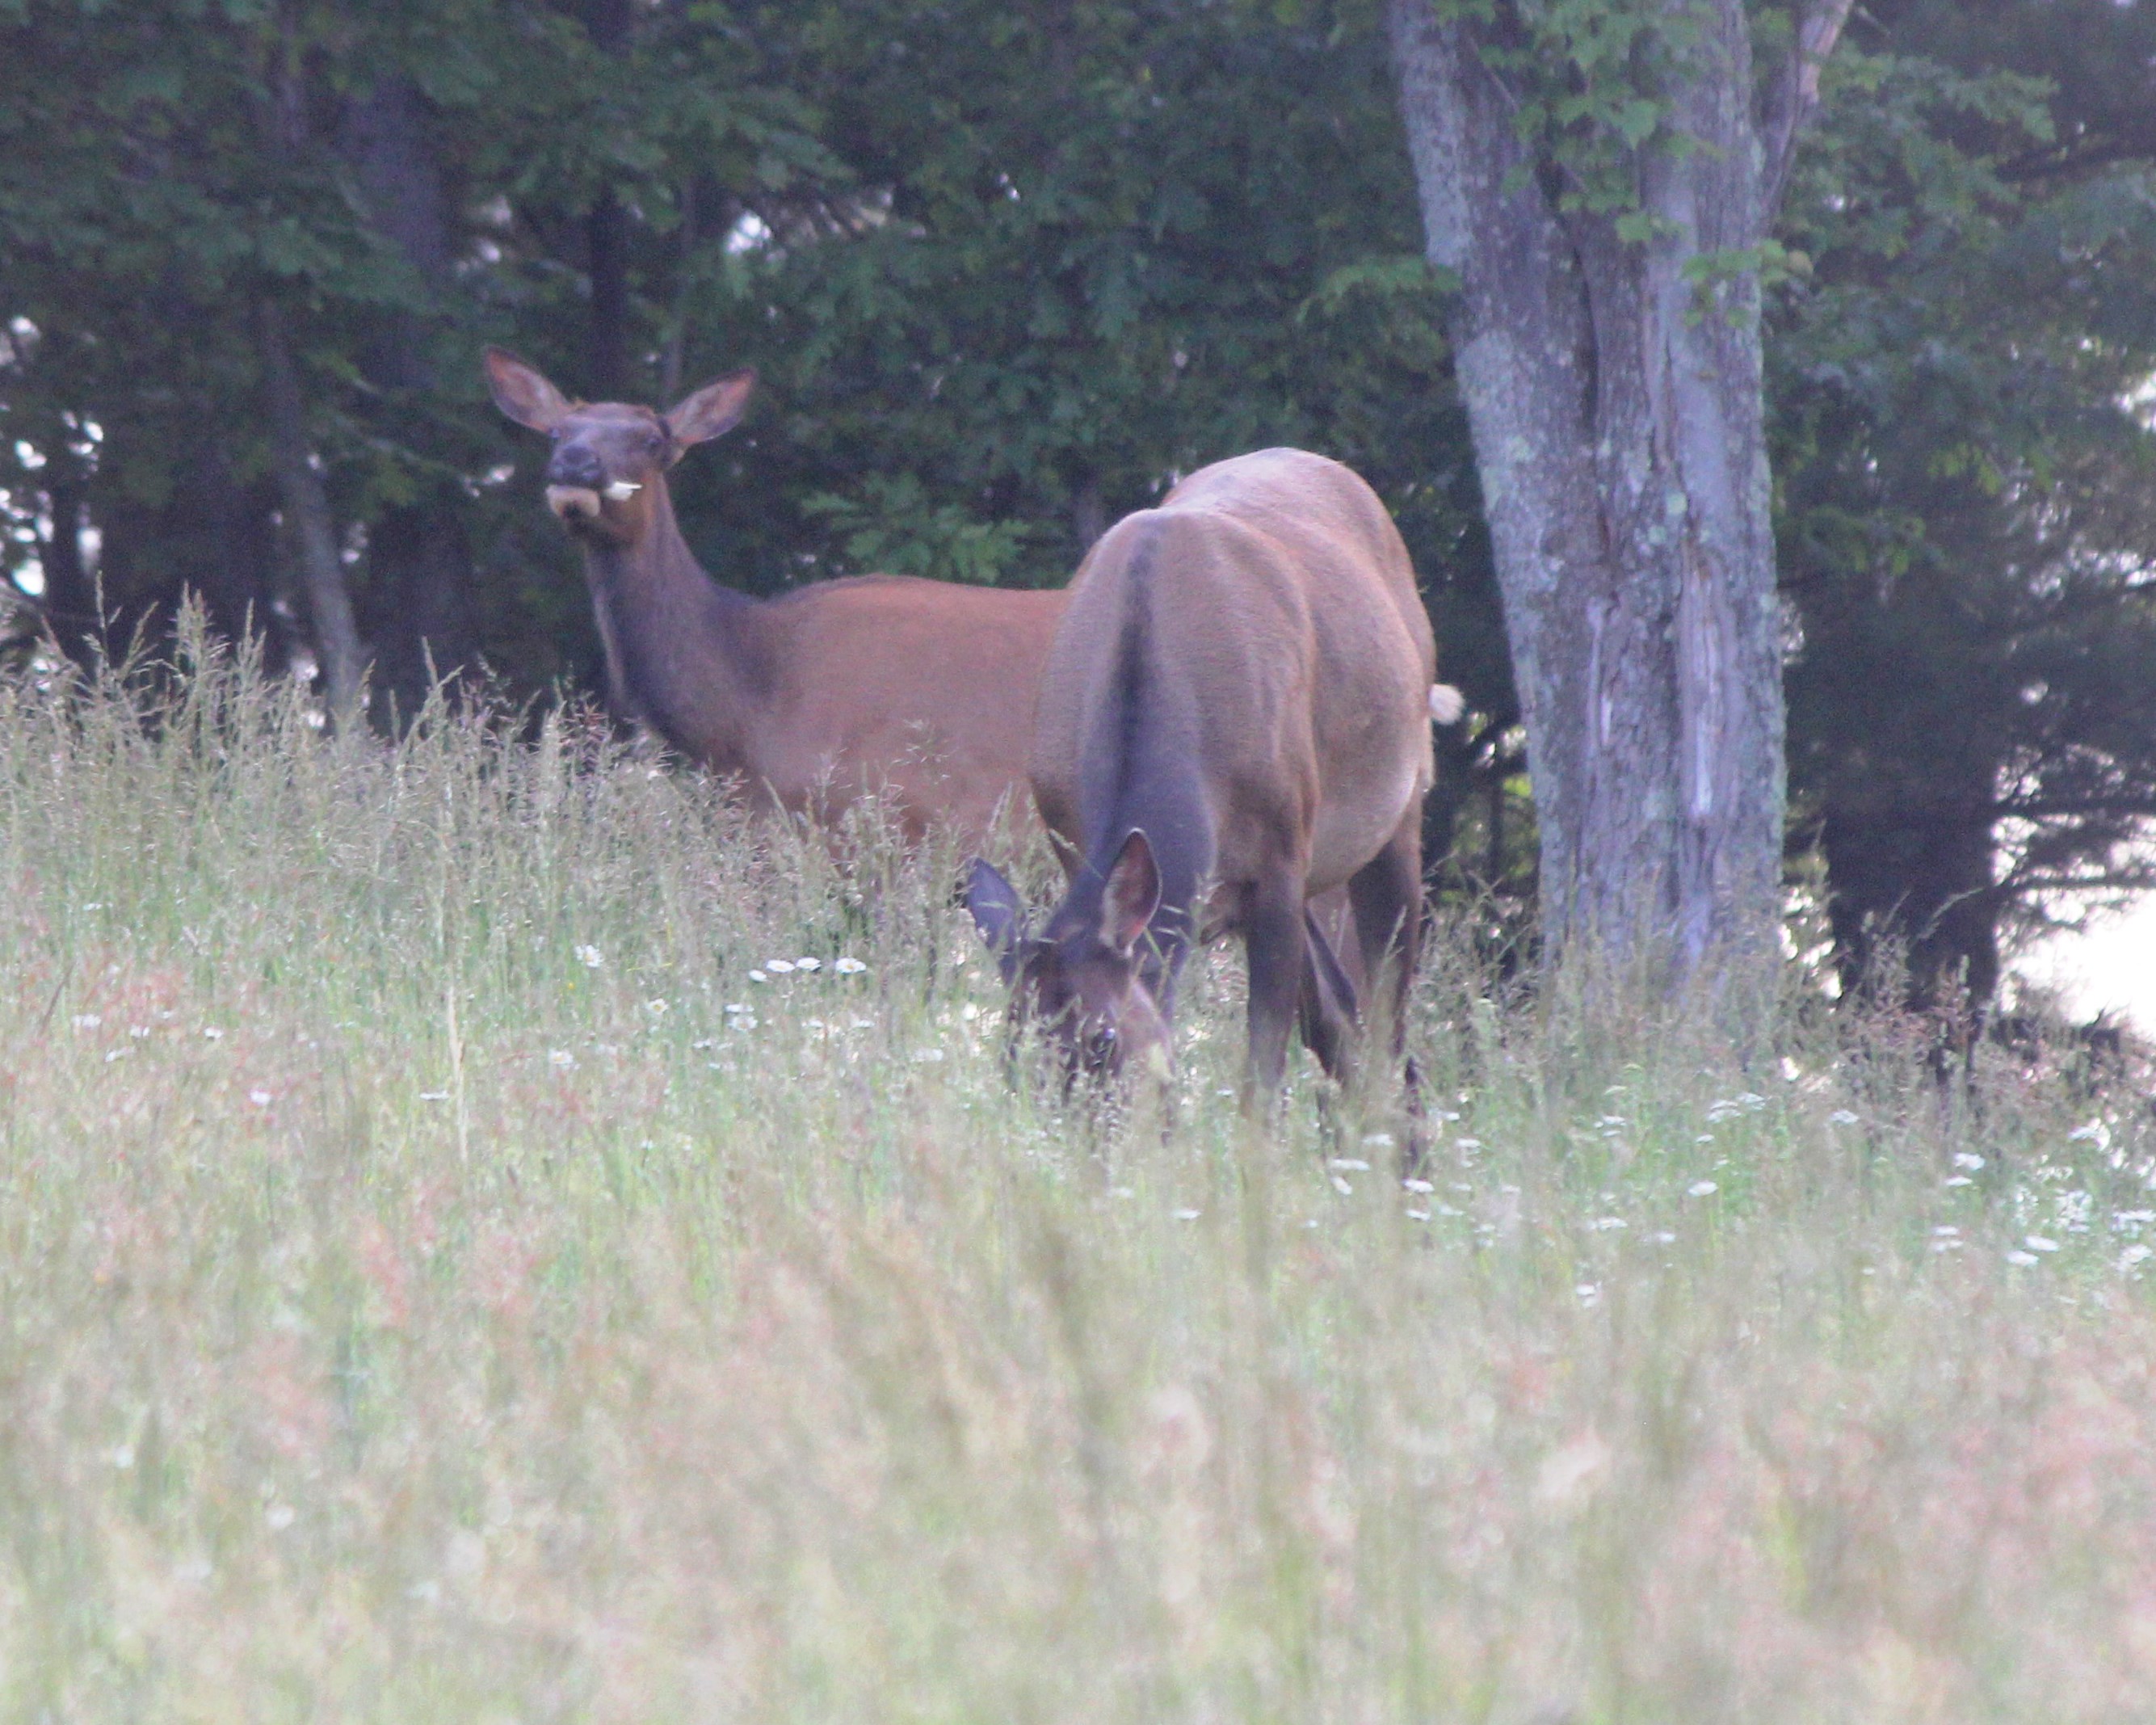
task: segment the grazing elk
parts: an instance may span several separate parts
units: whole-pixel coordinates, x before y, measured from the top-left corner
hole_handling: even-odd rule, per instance
[[[1071,1067],[1111,1073],[1134,1064],[1166,1071],[1175,981],[1192,942],[1235,932],[1246,942],[1250,986],[1245,1106],[1269,1105],[1282,1081],[1289,1028],[1296,1022],[1327,1070],[1342,1075],[1353,992],[1306,902],[1344,885],[1366,976],[1388,990],[1394,1055],[1404,1052],[1404,1002],[1420,931],[1420,806],[1431,779],[1434,640],[1404,546],[1378,497],[1352,470],[1322,457],[1283,448],[1208,466],[1102,536],[1075,576],[1041,684],[1029,773],[1041,816],[1063,846],[1069,891],[1038,934],[1028,931],[1019,896],[998,871],[978,859],[970,870],[968,906],[1016,991],[1014,1014],[1048,1024]]]
[[[665,475],[688,448],[721,435],[739,420],[756,382],[752,372],[737,372],[704,386],[664,415],[635,404],[571,403],[538,371],[502,349],[489,348],[485,362],[495,403],[507,417],[552,439],[545,478],[547,506],[580,543],[614,699],[680,752],[787,811],[834,818],[864,793],[887,793],[910,837],[942,825],[978,839],[1012,793],[1021,807],[1035,691],[1065,596],[1061,592],[998,591],[907,578],[872,576],[819,583],[763,602],[719,585],[700,566],[678,529]]]

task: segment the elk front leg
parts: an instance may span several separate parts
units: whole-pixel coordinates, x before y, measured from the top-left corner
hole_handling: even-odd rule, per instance
[[[1245,1111],[1268,1111],[1276,1101],[1283,1082],[1288,1039],[1296,1024],[1305,966],[1308,959],[1301,879],[1284,876],[1257,884],[1246,903],[1245,934],[1250,990],[1248,1013],[1248,1053],[1243,1099]]]

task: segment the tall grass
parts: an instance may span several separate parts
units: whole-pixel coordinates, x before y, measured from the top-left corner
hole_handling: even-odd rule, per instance
[[[1000,1054],[1000,992],[947,893],[951,861],[858,847],[850,866],[557,721],[532,744],[442,713],[398,747],[321,736],[291,692],[201,648],[152,695],[121,684],[0,691],[0,1713],[25,1719],[1065,1721],[2146,1720],[2156,1708],[2156,1328],[2143,1276],[2153,1152],[2145,1108],[2004,1065],[1943,1093],[1894,1035],[1789,1016],[1780,1046],[1748,1068],[1681,1012],[1510,1006],[1443,942],[1420,984],[1413,1033],[1445,1114],[1427,1191],[1389,1179],[1382,1115],[1322,1140],[1306,1062],[1275,1138],[1235,1124],[1240,986],[1227,957],[1200,961],[1187,993],[1173,1128],[1111,1132]]]

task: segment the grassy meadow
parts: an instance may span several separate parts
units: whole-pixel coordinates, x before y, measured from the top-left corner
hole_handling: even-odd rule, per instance
[[[902,859],[864,839],[850,866],[559,721],[532,744],[444,720],[398,747],[322,736],[292,692],[213,660],[149,696],[0,687],[0,1718],[32,1720],[1236,1722],[2142,1721],[2156,1716],[2156,1318],[2148,1286],[2156,1142],[2145,1105],[1991,1053],[1966,1096],[1922,1075],[1912,1034],[1799,1010],[1750,1065],[1681,1012],[1508,1002],[1442,938],[1419,982],[1413,1034],[1444,1114],[1425,1191],[1391,1178],[1383,1114],[1322,1140],[1306,1058],[1274,1138],[1237,1127],[1241,988],[1231,953],[1193,966],[1172,1130],[1111,1132],[1002,1055],[1000,987],[948,893],[954,858]]]

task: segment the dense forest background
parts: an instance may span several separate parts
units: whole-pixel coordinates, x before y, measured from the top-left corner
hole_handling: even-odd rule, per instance
[[[1206,460],[1277,442],[1335,454],[1378,486],[1409,540],[1469,723],[1446,733],[1430,838],[1443,878],[1517,917],[1533,883],[1532,804],[1474,468],[1442,335],[1445,282],[1429,267],[1376,5],[1241,0],[755,5],[671,0],[0,0],[0,524],[6,534],[3,633],[82,656],[158,639],[191,589],[225,633],[257,632],[274,666],[362,660],[382,727],[408,720],[438,677],[484,675],[515,698],[596,689],[599,649],[572,553],[536,500],[535,448],[487,405],[477,355],[501,341],[587,397],[667,402],[715,372],[753,365],[763,382],[746,424],[679,470],[683,527],[713,573],[752,593],[871,568],[1016,585],[1060,583],[1102,526]],[[1794,881],[1825,882],[1840,978],[1930,1003],[1990,993],[2002,943],[2071,891],[2156,885],[2137,842],[2156,806],[2156,9],[2107,0],[1881,0],[1857,13],[1827,71],[1825,109],[1799,162],[1771,270],[1768,382],[1788,650]]]

